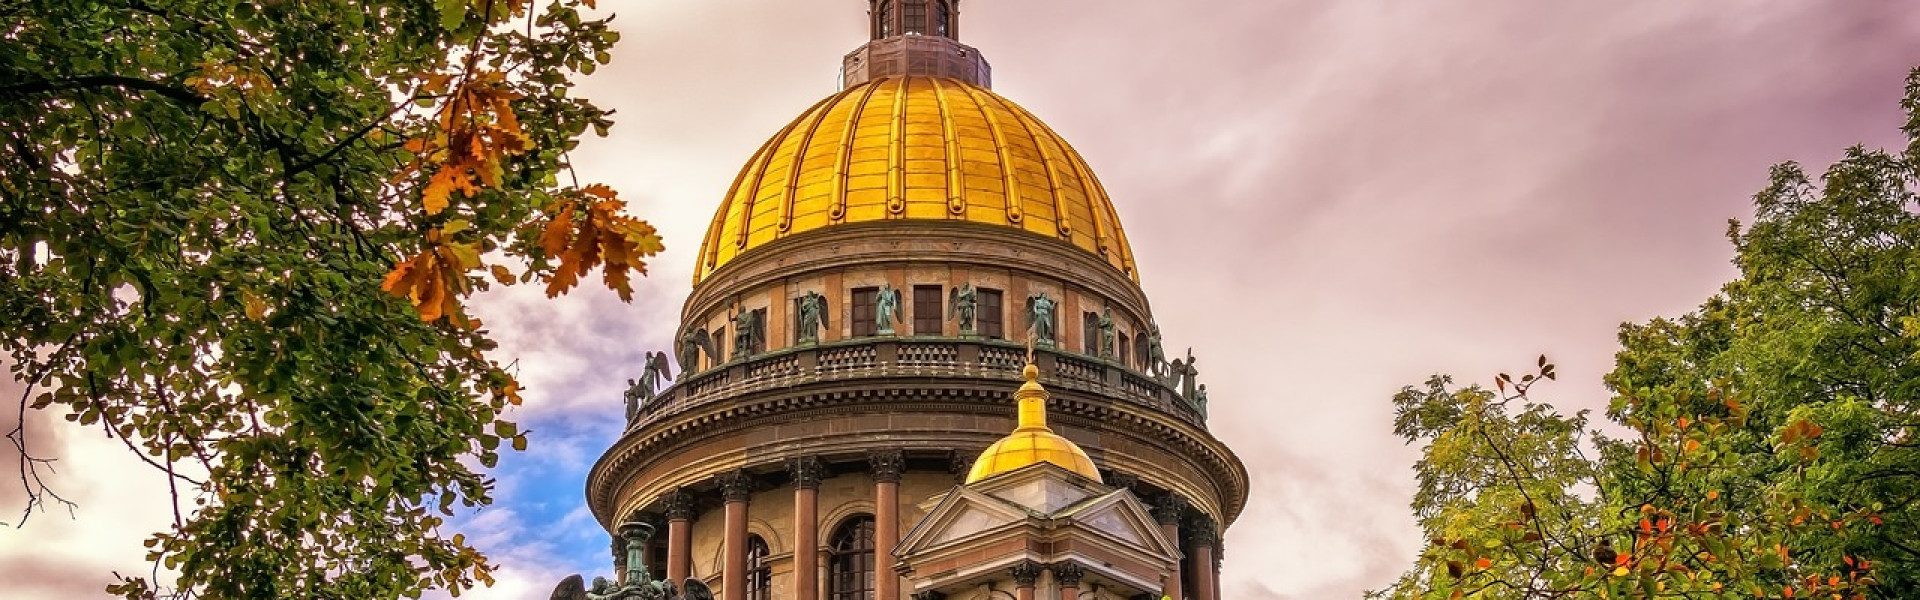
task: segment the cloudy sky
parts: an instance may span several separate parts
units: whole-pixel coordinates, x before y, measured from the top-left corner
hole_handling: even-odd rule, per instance
[[[1253,477],[1253,499],[1226,539],[1225,596],[1238,600],[1350,597],[1390,582],[1417,552],[1420,538],[1407,509],[1416,452],[1391,435],[1390,394],[1437,371],[1480,381],[1549,353],[1564,376],[1549,392],[1567,409],[1600,406],[1618,323],[1686,312],[1731,276],[1726,220],[1745,217],[1770,164],[1786,160],[1824,166],[1849,145],[1896,146],[1903,75],[1920,61],[1920,12],[1901,2],[1702,2],[1374,1],[969,0],[961,33],[994,64],[995,89],[1047,121],[1091,162],[1119,208],[1169,346],[1207,357],[1214,432],[1240,453]],[[619,113],[611,138],[590,141],[576,154],[582,178],[612,184],[667,236],[668,246],[632,305],[590,288],[551,302],[530,287],[487,296],[478,305],[532,388],[520,416],[534,447],[501,465],[499,503],[463,523],[506,569],[502,583],[480,598],[540,598],[567,572],[607,572],[604,536],[582,508],[583,474],[619,429],[620,391],[644,351],[665,348],[688,287],[698,237],[740,164],[772,133],[834,87],[840,56],[864,40],[863,3],[855,0],[603,0],[624,35],[613,65],[586,79],[581,92]],[[161,481],[96,433],[47,422],[37,442],[62,454],[61,490],[82,504],[74,516],[40,515],[20,529],[0,530],[0,576],[11,598],[94,597],[113,571],[145,572],[139,540],[167,523]],[[0,521],[12,523],[21,495],[0,488]]]

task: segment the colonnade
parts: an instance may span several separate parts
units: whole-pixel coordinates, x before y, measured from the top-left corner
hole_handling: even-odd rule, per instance
[[[1184,539],[1183,556],[1167,579],[1162,594],[1175,599],[1219,600],[1219,568],[1220,542],[1212,520],[1188,518],[1188,503],[1177,495],[1164,494],[1152,508],[1163,534],[1178,545]],[[791,600],[821,600],[818,489],[827,472],[823,463],[812,456],[787,461],[793,495],[793,557]],[[890,560],[901,535],[899,485],[905,470],[905,459],[899,450],[871,451],[868,463],[873,477],[875,578],[874,598],[884,600],[900,598],[901,577],[892,570]],[[747,562],[748,522],[754,480],[741,469],[716,475],[723,502],[721,600],[746,600],[748,566]],[[679,583],[691,575],[693,497],[676,490],[659,498],[667,523],[666,580]],[[1051,572],[1065,599],[1078,597],[1083,570],[1072,563],[1044,565],[1030,561],[1013,566],[1010,573],[1016,585],[1016,600],[1033,600],[1035,583],[1043,569]],[[1185,589],[1186,569],[1198,569],[1191,574],[1192,591]]]

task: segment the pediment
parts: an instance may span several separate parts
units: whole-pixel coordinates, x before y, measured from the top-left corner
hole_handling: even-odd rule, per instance
[[[1147,508],[1127,490],[1116,490],[1098,498],[1071,508],[1058,516],[1074,523],[1087,530],[1102,534],[1151,555],[1177,559],[1180,555],[1174,541],[1167,539]]]
[[[1000,498],[964,487],[954,489],[903,537],[896,555],[907,556],[935,548],[985,532],[1025,522],[1033,515],[1023,507]]]

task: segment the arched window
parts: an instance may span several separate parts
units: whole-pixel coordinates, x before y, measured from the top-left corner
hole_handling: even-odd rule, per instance
[[[893,36],[894,27],[892,10],[894,2],[890,0],[881,0],[877,5],[875,16],[874,38],[879,39]]]
[[[873,600],[876,568],[873,542],[875,521],[871,515],[860,515],[849,519],[836,530],[830,539],[829,554],[829,600]]]
[[[746,582],[746,600],[771,600],[771,580],[772,568],[769,560],[770,550],[764,539],[757,535],[748,537],[746,557],[748,571]]]
[[[934,0],[934,5],[935,11],[934,22],[935,34],[944,37],[951,37],[951,10],[949,0]]]

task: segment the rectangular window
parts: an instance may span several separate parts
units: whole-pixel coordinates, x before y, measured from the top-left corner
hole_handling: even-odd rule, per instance
[[[1117,333],[1116,350],[1118,354],[1117,360],[1121,365],[1125,365],[1129,364],[1129,337],[1124,333]]]
[[[1083,352],[1089,355],[1097,356],[1099,352],[1099,314],[1095,312],[1084,312],[1083,317],[1083,326],[1081,333],[1083,344]]]
[[[943,287],[939,285],[915,285],[913,289],[913,335],[937,336],[942,334],[943,301],[942,297]]]
[[[758,325],[759,334],[754,336],[750,342],[750,354],[762,354],[766,352],[767,332],[768,326],[767,313],[768,309],[763,308],[753,310],[754,317],[752,322]]]
[[[731,338],[727,337],[727,332],[725,327],[716,327],[711,334],[710,342],[713,350],[709,367],[716,366],[725,362],[724,358],[730,349]]]
[[[907,0],[903,6],[903,32],[910,34],[922,34],[926,32],[927,14],[925,0]]]
[[[875,305],[878,293],[878,287],[866,287],[852,290],[850,323],[853,337],[872,336],[877,334],[876,309]]]
[[[1002,290],[980,288],[978,292],[978,302],[976,316],[977,328],[980,335],[992,339],[1004,339]]]

